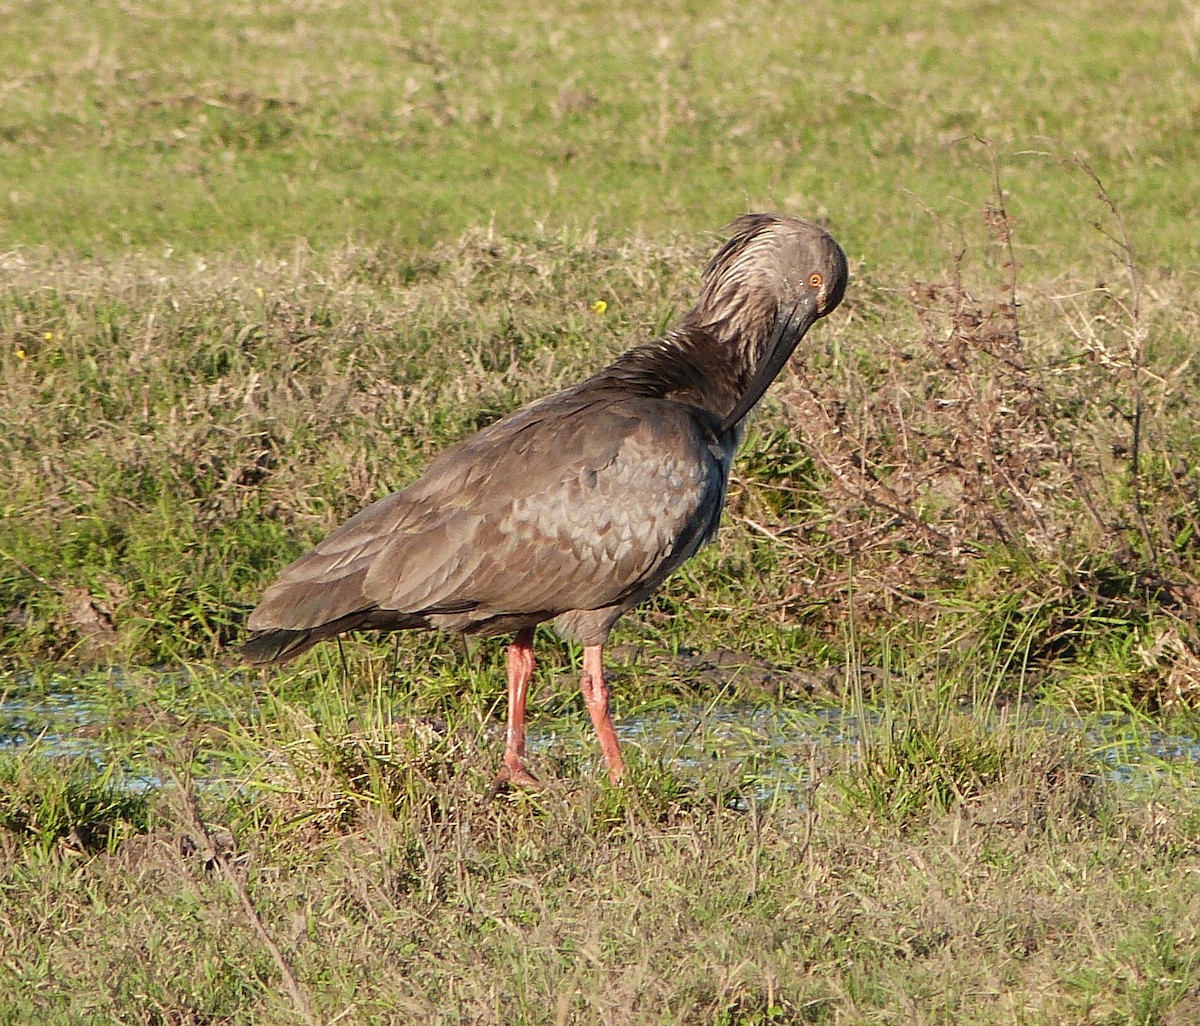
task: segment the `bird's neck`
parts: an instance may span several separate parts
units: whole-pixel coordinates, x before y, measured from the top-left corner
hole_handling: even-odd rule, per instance
[[[746,390],[762,347],[761,343],[746,345],[744,339],[725,340],[711,327],[698,325],[685,319],[684,323],[661,338],[631,348],[595,377],[641,394],[671,399],[699,407],[721,420],[733,409]]]

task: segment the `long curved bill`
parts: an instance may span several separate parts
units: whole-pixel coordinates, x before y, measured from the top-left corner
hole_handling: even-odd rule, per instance
[[[807,297],[777,317],[776,325],[746,391],[731,413],[724,418],[721,427],[722,432],[729,430],[741,421],[757,403],[782,369],[807,331],[817,319],[817,314],[815,297]]]

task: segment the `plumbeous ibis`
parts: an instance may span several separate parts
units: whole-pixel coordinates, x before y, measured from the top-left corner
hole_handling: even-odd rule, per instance
[[[839,306],[849,277],[845,254],[827,232],[805,220],[770,214],[748,214],[729,225],[730,237],[707,265],[697,302],[663,338],[635,346],[587,380],[524,406],[439,455],[416,483],[365,508],[279,574],[249,618],[244,658],[255,665],[283,661],[345,631],[435,628],[480,635],[515,633],[508,651],[508,722],[501,780],[533,784],[525,759],[525,696],[534,670],[534,626],[552,620],[560,634],[583,645],[582,694],[614,784],[625,769],[610,714],[601,652],[614,623],[717,533],[733,456],[747,417],[812,324]]]

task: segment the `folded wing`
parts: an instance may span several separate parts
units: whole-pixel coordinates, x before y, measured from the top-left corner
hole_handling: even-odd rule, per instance
[[[568,611],[616,606],[647,593],[715,531],[723,500],[729,460],[701,411],[665,400],[639,397],[603,401],[570,392],[530,405],[439,456],[419,482],[366,508],[283,571],[251,615],[248,626],[261,636],[251,640],[247,656],[267,660],[295,655],[319,639],[356,626],[385,629],[431,626],[481,633],[537,623]],[[289,635],[272,643],[269,634]]]

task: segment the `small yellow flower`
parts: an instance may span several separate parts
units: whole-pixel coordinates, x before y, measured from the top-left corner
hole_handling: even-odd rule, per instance
[[[260,287],[256,287],[255,291],[257,295],[260,299],[264,298],[264,290]]]
[[[16,350],[16,356],[18,360],[25,360],[27,357],[27,352],[23,349],[20,348]]]
[[[48,331],[43,334],[44,341],[51,342],[54,340],[55,336],[53,332]]]
[[[604,300],[600,299],[591,304],[590,310],[598,315],[602,315],[606,312],[608,304]]]

